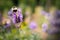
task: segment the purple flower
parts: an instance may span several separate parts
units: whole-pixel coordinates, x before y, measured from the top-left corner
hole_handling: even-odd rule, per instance
[[[55,16],[53,16],[57,19],[59,19],[60,17],[60,10],[58,10],[55,12]]]
[[[15,25],[15,23],[18,23],[16,22],[16,19],[20,22],[22,22],[23,21],[23,16],[21,10],[18,9],[17,12],[18,17],[16,16],[16,13],[13,13],[12,10],[11,10],[8,12],[8,15],[9,17]],[[17,17],[17,18],[16,18]]]
[[[6,21],[4,25],[4,28],[6,28],[10,27],[11,23],[10,21]]]
[[[42,26],[42,31],[45,32],[46,32],[46,31],[48,27],[49,26],[45,23],[43,23]]]
[[[43,10],[42,9],[41,14],[45,16],[45,15],[49,14],[49,13]]]
[[[18,8],[18,12],[21,13],[22,13],[22,9],[20,8]]]
[[[12,18],[12,11],[11,9],[8,13],[8,16],[11,20]]]
[[[55,34],[60,32],[60,30],[59,29],[55,27],[51,27],[47,32],[49,33],[47,34]]]
[[[19,24],[23,21],[23,17],[21,8],[19,8],[18,7],[17,12],[13,12],[13,10],[11,10],[8,12],[8,16],[15,26],[17,28],[21,26]],[[17,17],[17,15],[18,15],[18,16]]]
[[[29,27],[30,29],[34,29],[38,26],[37,25],[33,20],[32,22],[30,22]]]

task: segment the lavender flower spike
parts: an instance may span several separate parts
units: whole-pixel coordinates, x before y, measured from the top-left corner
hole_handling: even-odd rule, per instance
[[[23,18],[23,16],[21,10],[22,9],[17,9],[17,13],[16,13],[14,13],[11,9],[8,13],[8,15],[10,19],[11,19],[14,24],[16,23],[16,20],[20,20],[18,21],[22,22]],[[16,19],[16,14],[18,15],[18,18]]]
[[[23,21],[23,17],[21,8],[15,8],[17,7],[13,8],[8,12],[8,16],[11,20],[13,23],[13,24],[19,24]],[[17,26],[19,25],[15,25]]]

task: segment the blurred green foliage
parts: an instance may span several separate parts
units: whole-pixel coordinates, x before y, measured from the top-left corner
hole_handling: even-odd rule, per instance
[[[27,29],[29,28],[21,29],[23,30],[14,28],[8,29],[9,28],[5,29],[4,26],[1,26],[0,29],[0,40],[40,40],[41,39],[39,35],[40,34],[34,33],[33,33],[29,30]],[[23,25],[24,23],[22,25],[26,27],[29,27],[27,25]],[[13,27],[12,24],[11,27]],[[10,31],[9,32],[9,30],[10,30]]]
[[[3,10],[7,8],[11,8],[13,5],[12,1],[10,0],[0,0],[0,10]]]
[[[28,5],[32,7],[32,11],[34,12],[34,10],[35,6],[39,5],[44,6],[49,6],[49,5],[54,6],[56,6],[59,10],[60,8],[60,0],[0,0],[0,10],[3,10],[7,8],[9,9],[10,8],[13,6],[19,6],[22,2],[26,7]],[[50,5],[49,3],[50,1]],[[48,3],[48,1],[49,1],[49,2]],[[48,5],[47,5],[47,4],[48,4]]]
[[[49,3],[46,2],[50,1],[50,6],[56,6],[58,9],[60,9],[60,0],[39,0],[39,3],[38,0],[17,0],[15,1],[15,0],[0,0],[0,11],[2,11],[3,12],[5,9],[10,9],[12,6],[18,6],[21,7],[23,9],[23,15],[25,13],[26,6],[30,6],[32,8],[32,12],[34,12],[35,8],[37,5],[43,6],[44,8],[46,6],[48,7]],[[8,30],[8,29],[5,29],[4,26],[0,26],[0,40],[42,40],[39,35],[39,34],[34,34],[34,33],[31,33],[31,31],[28,28],[26,28],[24,30],[18,30],[18,29],[12,28]],[[44,20],[44,18],[41,17],[40,27],[42,24]],[[23,27],[28,27],[27,25],[23,23]],[[23,32],[26,32],[26,33],[23,33]],[[18,3],[16,4],[16,2]],[[48,8],[47,8],[48,9]],[[2,14],[2,13],[1,13]],[[9,31],[10,30],[10,31]],[[27,32],[26,31],[27,31]]]

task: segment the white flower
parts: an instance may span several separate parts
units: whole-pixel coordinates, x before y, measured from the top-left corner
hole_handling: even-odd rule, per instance
[[[12,22],[9,20],[8,19],[6,23],[9,24]]]

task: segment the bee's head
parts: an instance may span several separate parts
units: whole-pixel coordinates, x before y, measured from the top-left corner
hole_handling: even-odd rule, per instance
[[[13,12],[17,12],[17,7],[13,7],[12,10]]]
[[[17,12],[17,10],[13,10],[13,12]]]

